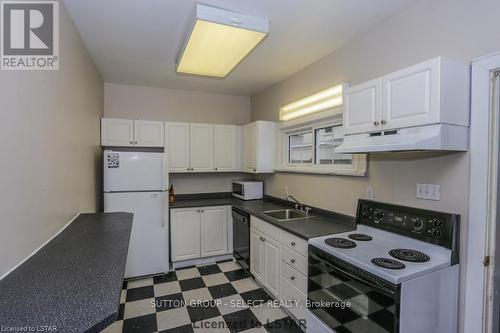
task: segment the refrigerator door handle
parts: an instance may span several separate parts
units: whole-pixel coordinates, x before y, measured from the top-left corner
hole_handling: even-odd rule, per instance
[[[162,224],[161,225],[163,229],[165,226],[165,216],[162,216]]]

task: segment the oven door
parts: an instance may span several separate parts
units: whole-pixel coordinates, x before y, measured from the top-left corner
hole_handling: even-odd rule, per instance
[[[318,318],[335,331],[341,332],[348,331],[358,333],[374,333],[399,332],[399,291],[398,286],[386,281],[345,262],[310,245],[308,263],[308,309]]]

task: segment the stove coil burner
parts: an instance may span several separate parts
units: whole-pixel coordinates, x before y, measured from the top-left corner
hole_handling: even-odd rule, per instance
[[[387,258],[375,258],[370,261],[375,265],[384,268],[388,269],[399,270],[403,269],[406,267],[403,263],[393,259]]]
[[[394,249],[389,251],[390,256],[394,258],[399,259],[405,261],[418,263],[421,262],[426,262],[430,260],[430,257],[426,254],[416,250],[408,249]]]
[[[329,238],[325,240],[325,243],[330,246],[337,248],[342,248],[347,249],[356,247],[356,243],[350,240],[343,238]]]
[[[371,236],[364,234],[360,234],[352,233],[354,234],[349,234],[348,237],[353,240],[360,241],[369,241],[373,239]]]

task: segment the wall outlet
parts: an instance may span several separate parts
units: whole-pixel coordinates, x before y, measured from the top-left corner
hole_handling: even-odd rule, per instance
[[[367,187],[366,192],[366,199],[370,200],[374,200],[374,188],[372,187]]]
[[[431,200],[439,201],[440,199],[440,185],[438,184],[417,184],[417,195],[416,195],[418,199]]]

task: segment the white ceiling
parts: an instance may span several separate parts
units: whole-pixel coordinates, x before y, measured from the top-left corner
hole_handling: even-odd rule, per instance
[[[252,95],[276,83],[330,53],[351,39],[384,19],[409,6],[417,0],[203,0],[202,3],[255,16],[270,19],[270,32],[268,37],[224,79],[205,78],[179,75],[175,73],[175,61],[194,17],[195,0],[63,0],[81,36],[88,51],[95,62],[105,82],[205,91],[241,95]]]

